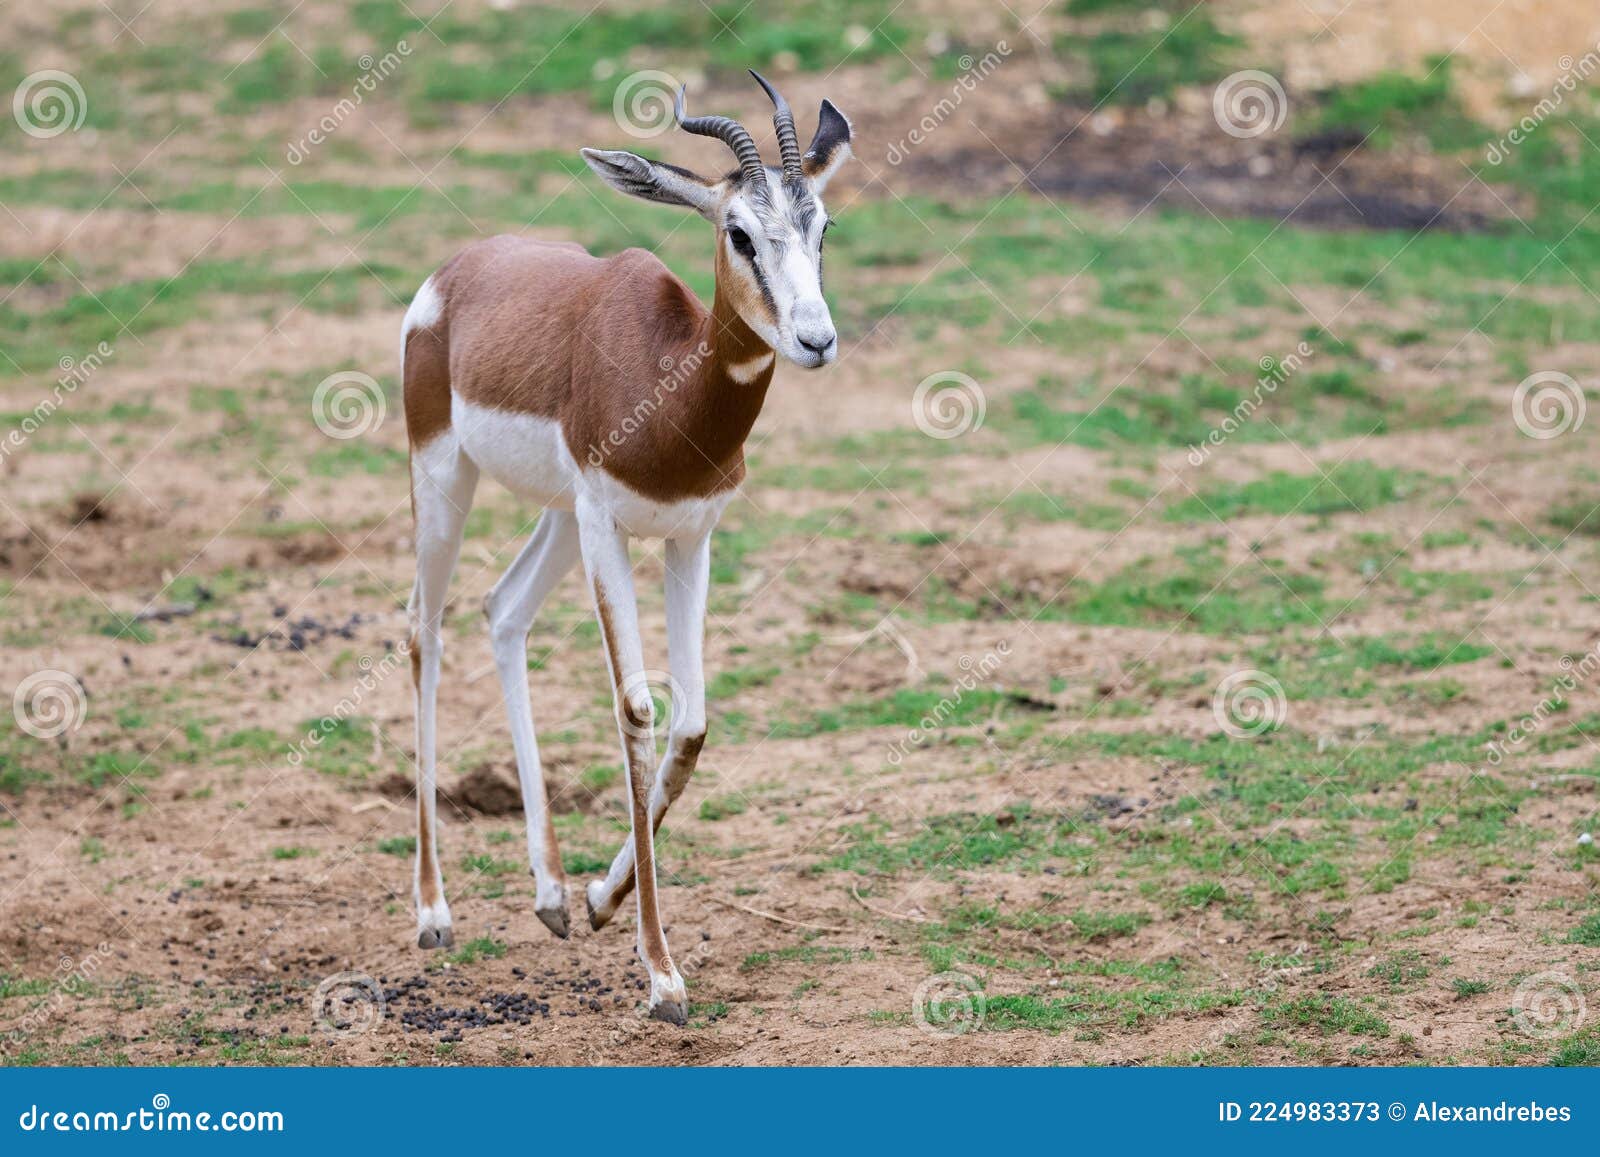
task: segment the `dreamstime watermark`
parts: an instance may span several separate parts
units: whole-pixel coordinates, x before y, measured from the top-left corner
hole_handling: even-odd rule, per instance
[[[1492,740],[1487,745],[1486,763],[1479,773],[1500,765],[1508,755],[1542,730],[1549,718],[1566,708],[1566,695],[1583,686],[1600,668],[1600,644],[1575,659],[1570,655],[1563,655],[1558,662],[1561,672],[1553,682],[1551,692],[1530,710],[1509,724],[1504,740]]]
[[[669,672],[656,669],[645,669],[624,677],[618,714],[620,728],[625,734],[634,738],[651,738],[658,721],[665,721],[668,732],[680,730],[687,717],[688,701],[679,684]]]
[[[362,655],[356,662],[362,673],[353,684],[350,693],[339,700],[332,712],[323,716],[307,729],[305,736],[289,747],[287,759],[291,766],[298,766],[347,720],[357,716],[367,697],[377,690],[412,653],[409,642],[403,642],[394,649],[387,652],[381,660],[374,661],[370,655]]]
[[[912,417],[918,429],[927,436],[941,440],[952,439],[981,428],[986,414],[986,396],[980,385],[971,376],[955,371],[941,371],[924,378],[915,388],[911,402]]]
[[[710,346],[702,340],[692,351],[680,358],[662,356],[657,365],[662,373],[649,397],[641,399],[613,430],[598,444],[591,444],[586,455],[589,466],[599,468],[610,455],[625,444],[632,435],[645,426],[666,400],[696,376],[712,352]]]
[[[981,1028],[986,1016],[987,1004],[981,980],[969,974],[952,970],[930,976],[919,985],[913,996],[913,1014],[920,1028],[936,1036],[953,1037]]]
[[[310,1010],[313,1025],[327,1036],[350,1037],[373,1031],[385,1019],[386,1001],[383,989],[373,977],[363,972],[345,971],[328,976],[319,983],[311,1001]]]
[[[322,380],[314,390],[312,401],[313,420],[319,430],[327,436],[339,440],[353,439],[378,430],[386,415],[386,397],[380,384],[369,375],[358,371],[340,371]]]
[[[1564,55],[1556,62],[1561,70],[1548,95],[1544,97],[1524,116],[1496,141],[1490,143],[1485,151],[1488,164],[1498,166],[1507,159],[1513,149],[1528,140],[1539,127],[1565,103],[1566,97],[1576,91],[1580,82],[1589,80],[1600,68],[1600,43],[1575,61],[1571,55]]]
[[[1193,467],[1201,466],[1208,460],[1214,448],[1219,447],[1241,428],[1276,390],[1297,373],[1315,351],[1302,340],[1291,353],[1282,358],[1264,356],[1257,362],[1262,373],[1250,395],[1238,402],[1228,416],[1199,443],[1190,446],[1187,459]]]
[[[613,97],[613,116],[616,124],[625,132],[638,139],[649,139],[660,135],[675,125],[674,106],[681,83],[670,74],[659,70],[642,70],[629,75],[618,84]]]
[[[1512,398],[1512,416],[1517,427],[1524,435],[1537,440],[1550,440],[1581,427],[1586,415],[1586,398],[1582,386],[1570,375],[1557,371],[1539,371],[1523,379],[1514,390]]]
[[[60,957],[49,982],[49,989],[40,1002],[29,1009],[8,1036],[26,1043],[40,1032],[48,1021],[70,1000],[79,999],[92,993],[94,980],[104,962],[112,957],[112,946],[103,941],[80,960],[64,954]]]
[[[308,158],[312,150],[332,137],[379,86],[399,69],[405,58],[411,55],[412,49],[406,40],[400,39],[394,48],[379,58],[364,53],[357,61],[362,73],[353,84],[349,96],[343,97],[302,137],[287,144],[285,156],[290,165],[297,166]]]
[[[30,437],[48,422],[69,396],[85,385],[114,353],[114,347],[103,340],[88,354],[80,358],[65,355],[57,362],[60,373],[49,395],[34,406],[0,441],[0,461],[26,446]]]
[[[1216,686],[1211,705],[1214,719],[1225,734],[1237,739],[1255,738],[1280,728],[1287,718],[1287,698],[1281,685],[1271,674],[1255,669],[1246,669],[1229,674]]]
[[[12,105],[14,119],[24,133],[37,139],[50,139],[83,126],[88,110],[88,102],[84,89],[77,79],[67,72],[55,69],[45,69],[31,74],[23,79],[14,92]]]
[[[891,745],[886,759],[892,766],[899,766],[911,749],[921,745],[929,735],[946,725],[947,721],[956,715],[965,697],[994,676],[1011,652],[1009,640],[1001,640],[977,661],[965,653],[958,658],[958,665],[962,673],[956,680],[950,693],[942,698],[904,737]]]
[[[976,61],[969,53],[960,57],[958,63],[963,72],[951,88],[949,95],[943,97],[899,140],[891,143],[886,154],[887,164],[896,166],[907,158],[912,150],[924,143],[960,108],[967,96],[975,91],[982,82],[990,77],[1011,54],[1012,49],[1003,38],[996,43],[995,48]]]
[[[1216,123],[1228,135],[1242,139],[1254,138],[1281,128],[1288,116],[1288,99],[1280,82],[1269,73],[1251,69],[1233,73],[1218,84],[1213,95],[1213,112]]]
[[[1587,1009],[1585,996],[1577,981],[1565,972],[1551,970],[1535,974],[1524,979],[1515,992],[1512,1007],[1514,1024],[1523,1034],[1540,1039],[1548,1039],[1579,1030],[1586,1020]]]
[[[87,716],[87,693],[77,678],[69,672],[55,669],[44,669],[26,677],[16,686],[13,697],[13,712],[18,727],[28,735],[45,740],[58,738],[81,727]]]

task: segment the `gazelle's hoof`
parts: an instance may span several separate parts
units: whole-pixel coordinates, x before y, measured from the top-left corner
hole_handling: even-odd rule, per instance
[[[671,999],[662,1001],[652,1006],[649,1013],[650,1019],[672,1024],[681,1027],[687,1023],[688,1015],[688,1007],[686,999]]]
[[[454,942],[453,931],[448,925],[442,928],[423,928],[418,931],[417,946],[422,949],[434,949],[452,946]]]
[[[451,946],[454,942],[451,916],[448,908],[442,899],[433,905],[419,906],[417,926],[417,946],[423,949],[434,949]]]
[[[686,1025],[688,1018],[688,1002],[684,982],[675,969],[667,974],[656,974],[651,976],[651,993],[650,1018],[679,1026]]]
[[[591,881],[586,887],[585,894],[589,922],[593,930],[599,931],[610,921],[615,911],[614,907],[608,908],[598,905],[597,900],[603,897],[605,892],[605,881],[601,879]]]
[[[567,908],[563,906],[554,908],[536,909],[535,914],[544,925],[557,937],[564,940],[570,936],[570,921]]]

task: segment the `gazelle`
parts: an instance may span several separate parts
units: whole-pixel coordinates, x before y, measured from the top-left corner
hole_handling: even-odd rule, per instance
[[[721,139],[737,157],[739,168],[716,181],[626,152],[583,149],[582,157],[600,178],[623,194],[694,210],[714,225],[716,292],[710,311],[654,255],[635,248],[601,260],[576,245],[500,236],[468,246],[423,282],[404,318],[401,351],[418,572],[408,608],[416,708],[417,830],[414,888],[420,948],[448,946],[453,940],[436,839],[435,725],[446,595],[480,472],[544,507],[537,529],[483,602],[517,762],[539,919],[560,938],[570,931],[565,880],[549,813],[527,682],[526,637],[541,603],[581,557],[591,590],[611,678],[631,806],[631,834],[604,876],[586,887],[590,924],[603,928],[637,882],[637,950],[651,978],[650,1015],[679,1024],[687,1020],[687,994],[662,932],[653,856],[653,833],[693,772],[706,732],[702,654],[711,532],[744,476],[743,445],[762,407],[778,354],[812,370],[836,360],[838,339],[822,292],[821,247],[828,219],[820,194],[850,152],[850,124],[824,99],[814,139],[802,155],[791,110],[773,87],[752,72],[773,103],[781,166],[766,167],[748,130],[727,117],[686,117],[682,89],[674,102],[676,122],[688,133]],[[653,708],[646,679],[629,555],[629,537],[665,539],[667,633],[675,702],[665,756],[654,770]]]

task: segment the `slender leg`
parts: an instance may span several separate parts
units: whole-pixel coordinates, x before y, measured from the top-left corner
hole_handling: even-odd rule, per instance
[[[577,505],[582,554],[593,594],[604,647],[613,681],[616,719],[623,748],[630,797],[631,835],[637,869],[638,931],[637,950],[651,978],[650,1016],[681,1025],[687,1021],[687,998],[683,981],[670,957],[660,921],[654,865],[653,830],[649,817],[649,770],[654,758],[653,709],[645,676],[627,535],[604,509],[581,497]]]
[[[530,869],[536,880],[536,915],[557,936],[565,939],[570,931],[564,873],[548,808],[545,782],[532,715],[527,674],[526,636],[542,603],[579,558],[579,539],[575,515],[566,511],[546,510],[525,547],[485,598],[484,609],[489,621],[490,637],[512,735],[527,825],[527,841]]]
[[[705,609],[708,591],[710,535],[694,540],[669,539],[666,544],[666,604],[670,668],[676,688],[667,749],[656,772],[649,802],[652,831],[658,830],[669,807],[676,801],[693,773],[706,735],[705,695],[702,656]],[[621,846],[605,878],[589,883],[586,894],[591,925],[597,929],[606,925],[634,885],[634,848],[631,840]]]
[[[449,909],[445,898],[437,848],[436,799],[436,705],[442,654],[442,618],[450,579],[458,557],[464,525],[478,479],[478,467],[461,452],[453,433],[446,432],[413,452],[411,468],[418,571],[409,606],[411,629],[410,647],[415,695],[417,778],[417,848],[414,879],[414,899],[418,920],[418,946],[424,948],[448,947],[453,941]]]

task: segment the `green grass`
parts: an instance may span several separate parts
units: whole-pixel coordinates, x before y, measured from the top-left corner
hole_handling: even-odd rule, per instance
[[[1300,997],[1272,1002],[1261,1010],[1261,1019],[1267,1027],[1281,1029],[1312,1028],[1324,1035],[1340,1033],[1380,1038],[1389,1037],[1391,1027],[1371,1009],[1356,1001],[1324,994],[1308,994]]]
[[[1217,28],[1204,4],[1158,3],[1149,7],[1166,13],[1170,23],[1158,28],[1145,19],[1145,6],[1122,5],[1115,0],[1090,0],[1072,7],[1075,14],[1120,15],[1125,8],[1131,18],[1089,35],[1073,33],[1056,38],[1056,51],[1081,57],[1089,66],[1093,78],[1081,98],[1097,103],[1141,104],[1153,98],[1169,97],[1179,86],[1210,84],[1232,71],[1230,63],[1242,42]]]
[[[453,964],[470,964],[482,959],[500,959],[506,955],[507,947],[504,943],[488,937],[479,937],[466,942],[446,958]]]
[[[1299,474],[1276,471],[1246,483],[1214,485],[1166,508],[1166,518],[1179,521],[1223,521],[1254,515],[1325,515],[1366,512],[1383,505],[1402,501],[1417,491],[1418,478],[1406,472],[1362,462],[1342,462],[1330,470]]]
[[[1340,131],[1364,137],[1372,147],[1388,147],[1399,135],[1420,136],[1435,150],[1451,152],[1479,145],[1489,136],[1486,129],[1469,118],[1453,90],[1451,60],[1435,56],[1425,62],[1425,72],[1418,77],[1387,71],[1353,83],[1330,88],[1318,94],[1309,127],[1314,131]]]
[[[1071,837],[1077,826],[1067,817],[1035,812],[1021,803],[1004,812],[995,814],[954,813],[927,817],[902,834],[880,819],[846,826],[841,833],[846,841],[844,848],[820,862],[819,869],[849,871],[863,875],[890,874],[908,870],[946,876],[953,872],[990,867],[1017,870],[1040,867],[1054,860],[1072,857]]]

